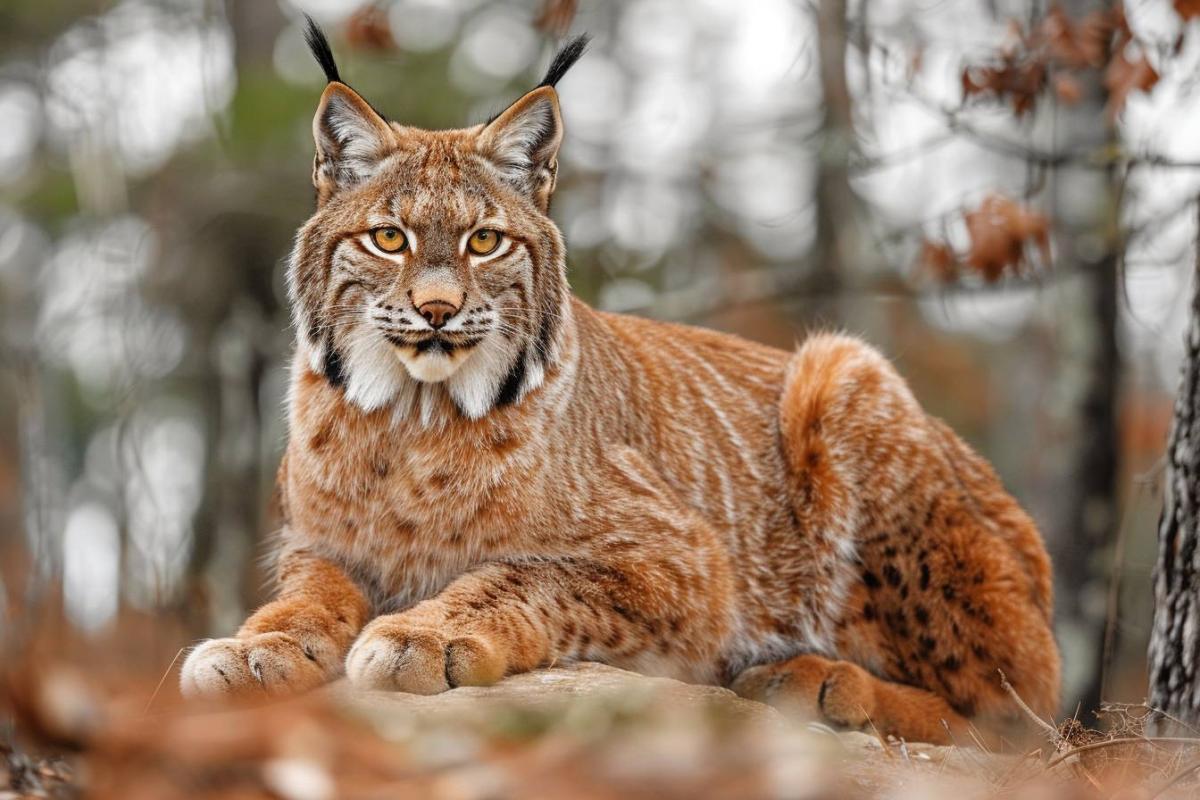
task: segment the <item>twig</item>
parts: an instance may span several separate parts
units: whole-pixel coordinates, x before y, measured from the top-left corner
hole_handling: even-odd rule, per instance
[[[1163,794],[1166,790],[1179,783],[1188,776],[1200,771],[1200,760],[1196,760],[1182,769],[1146,798],[1146,800],[1153,800]]]
[[[969,724],[967,731],[970,736],[978,748],[984,752],[989,754],[993,751],[983,741],[979,731],[974,724]]]
[[[1121,167],[1147,166],[1174,169],[1200,169],[1200,160],[1178,159],[1160,153],[1134,153],[1106,147],[1084,147],[1061,151],[1043,149],[979,127],[963,118],[971,108],[996,108],[994,104],[983,103],[959,108],[950,107],[909,87],[900,88],[884,84],[885,91],[903,92],[903,97],[914,102],[928,112],[939,117],[949,132],[963,136],[978,146],[998,155],[1021,160],[1047,167],[1069,167],[1106,170],[1113,166]],[[886,155],[878,159],[885,165],[905,155],[899,152],[894,157]],[[934,147],[943,143],[932,137],[926,144]]]
[[[859,710],[863,711],[869,725],[875,736],[880,743],[885,754],[889,760],[895,760],[895,755],[891,752],[889,743],[883,736],[869,715],[865,715],[865,710],[859,705]]]
[[[1179,744],[1200,747],[1200,739],[1184,737],[1124,737],[1120,738],[1098,741],[1076,746],[1056,756],[1046,764],[1046,770],[1050,769],[1079,753],[1106,748],[1112,746],[1143,744],[1155,745],[1160,744]]]
[[[1146,703],[1142,703],[1142,707],[1146,709],[1150,712],[1158,715],[1192,732],[1200,737],[1200,729],[1169,713],[1153,707]]]
[[[941,723],[956,751],[962,754],[964,758],[970,759],[981,772],[987,773],[989,779],[994,781],[996,776],[986,763],[977,757],[971,748],[960,746],[948,722],[943,718]],[[967,731],[974,737],[970,730]],[[983,748],[987,752],[991,752]]]
[[[1044,720],[1031,709],[1019,695],[1008,681],[1006,676],[1002,670],[997,670],[999,674],[1002,688],[1006,691],[1023,713],[1041,729],[1055,746],[1056,750],[1062,750],[1064,742],[1061,735],[1055,727]]]
[[[154,691],[144,707],[143,714],[148,713],[166,680],[179,658],[186,648],[179,649],[160,679]]]

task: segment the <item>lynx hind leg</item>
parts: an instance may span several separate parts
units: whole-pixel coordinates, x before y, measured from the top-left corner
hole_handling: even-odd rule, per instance
[[[841,727],[859,730],[865,729],[907,740],[946,744],[967,730],[968,722],[941,697],[929,691],[880,679],[849,661],[836,661],[813,655],[802,655],[783,662],[753,667],[740,674],[731,686],[739,695],[814,719],[825,720]]]
[[[737,675],[730,687],[736,693],[742,697],[771,705],[798,716],[816,720],[822,717],[820,705],[820,691],[834,661],[815,655],[801,655],[786,661],[750,667]]]
[[[925,709],[932,718],[976,719],[989,725],[1018,712],[998,681],[1001,669],[1022,697],[1041,715],[1053,715],[1058,703],[1059,660],[1049,618],[1048,558],[1035,527],[984,461],[947,428],[926,416],[890,363],[870,347],[848,336],[812,336],[794,356],[780,404],[782,445],[788,461],[793,507],[803,536],[840,555],[840,580],[823,589],[840,600],[833,650],[853,664],[869,665],[876,679],[846,684],[873,687],[878,719],[903,729],[911,709]]]

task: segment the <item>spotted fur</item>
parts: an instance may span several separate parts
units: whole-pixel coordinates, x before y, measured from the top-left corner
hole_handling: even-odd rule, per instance
[[[971,718],[1004,717],[1014,711],[998,680],[1000,669],[1037,712],[1052,713],[1058,702],[1059,661],[1050,626],[1049,562],[1035,527],[980,457],[918,406],[902,379],[881,355],[853,337],[816,334],[792,354],[710,331],[594,311],[568,293],[562,236],[547,215],[563,132],[555,88],[544,83],[484,126],[434,133],[385,121],[347,86],[334,80],[325,91],[315,119],[317,210],[297,235],[288,277],[298,332],[289,403],[289,444],[278,478],[285,523],[278,557],[281,592],[232,638],[207,642],[191,652],[182,674],[184,692],[199,694],[251,688],[283,693],[312,687],[343,672],[360,686],[432,693],[570,659],[594,659],[644,672],[731,685],[748,696],[794,705],[842,724],[938,741]],[[408,236],[408,250],[390,255],[371,245],[370,230],[395,225]],[[503,232],[504,242],[492,256],[472,256],[464,243],[480,227]],[[458,310],[437,330],[420,309],[432,301]],[[579,46],[550,72],[560,78]]]

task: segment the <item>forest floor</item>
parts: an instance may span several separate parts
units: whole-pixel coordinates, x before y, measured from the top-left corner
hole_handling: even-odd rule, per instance
[[[46,669],[7,684],[8,710],[17,725],[0,748],[0,797],[73,797],[170,800],[176,798],[318,800],[349,798],[436,798],[482,800],[505,798],[839,798],[1119,798],[1123,800],[1195,797],[1200,793],[1200,740],[1148,738],[1137,731],[1137,715],[1124,712],[1122,725],[1103,736],[1076,726],[1048,732],[1042,745],[1004,755],[965,742],[949,747],[884,740],[870,732],[834,732],[820,725],[801,723],[723,689],[641,676],[597,664],[574,664],[512,677],[491,688],[463,688],[432,697],[350,690],[344,683],[289,701],[222,707],[186,705],[162,692],[98,692],[79,667]]]

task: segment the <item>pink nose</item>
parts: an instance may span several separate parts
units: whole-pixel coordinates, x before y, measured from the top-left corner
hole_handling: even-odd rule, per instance
[[[418,311],[429,323],[435,329],[441,329],[457,312],[459,308],[451,303],[441,300],[430,300],[419,306]]]

